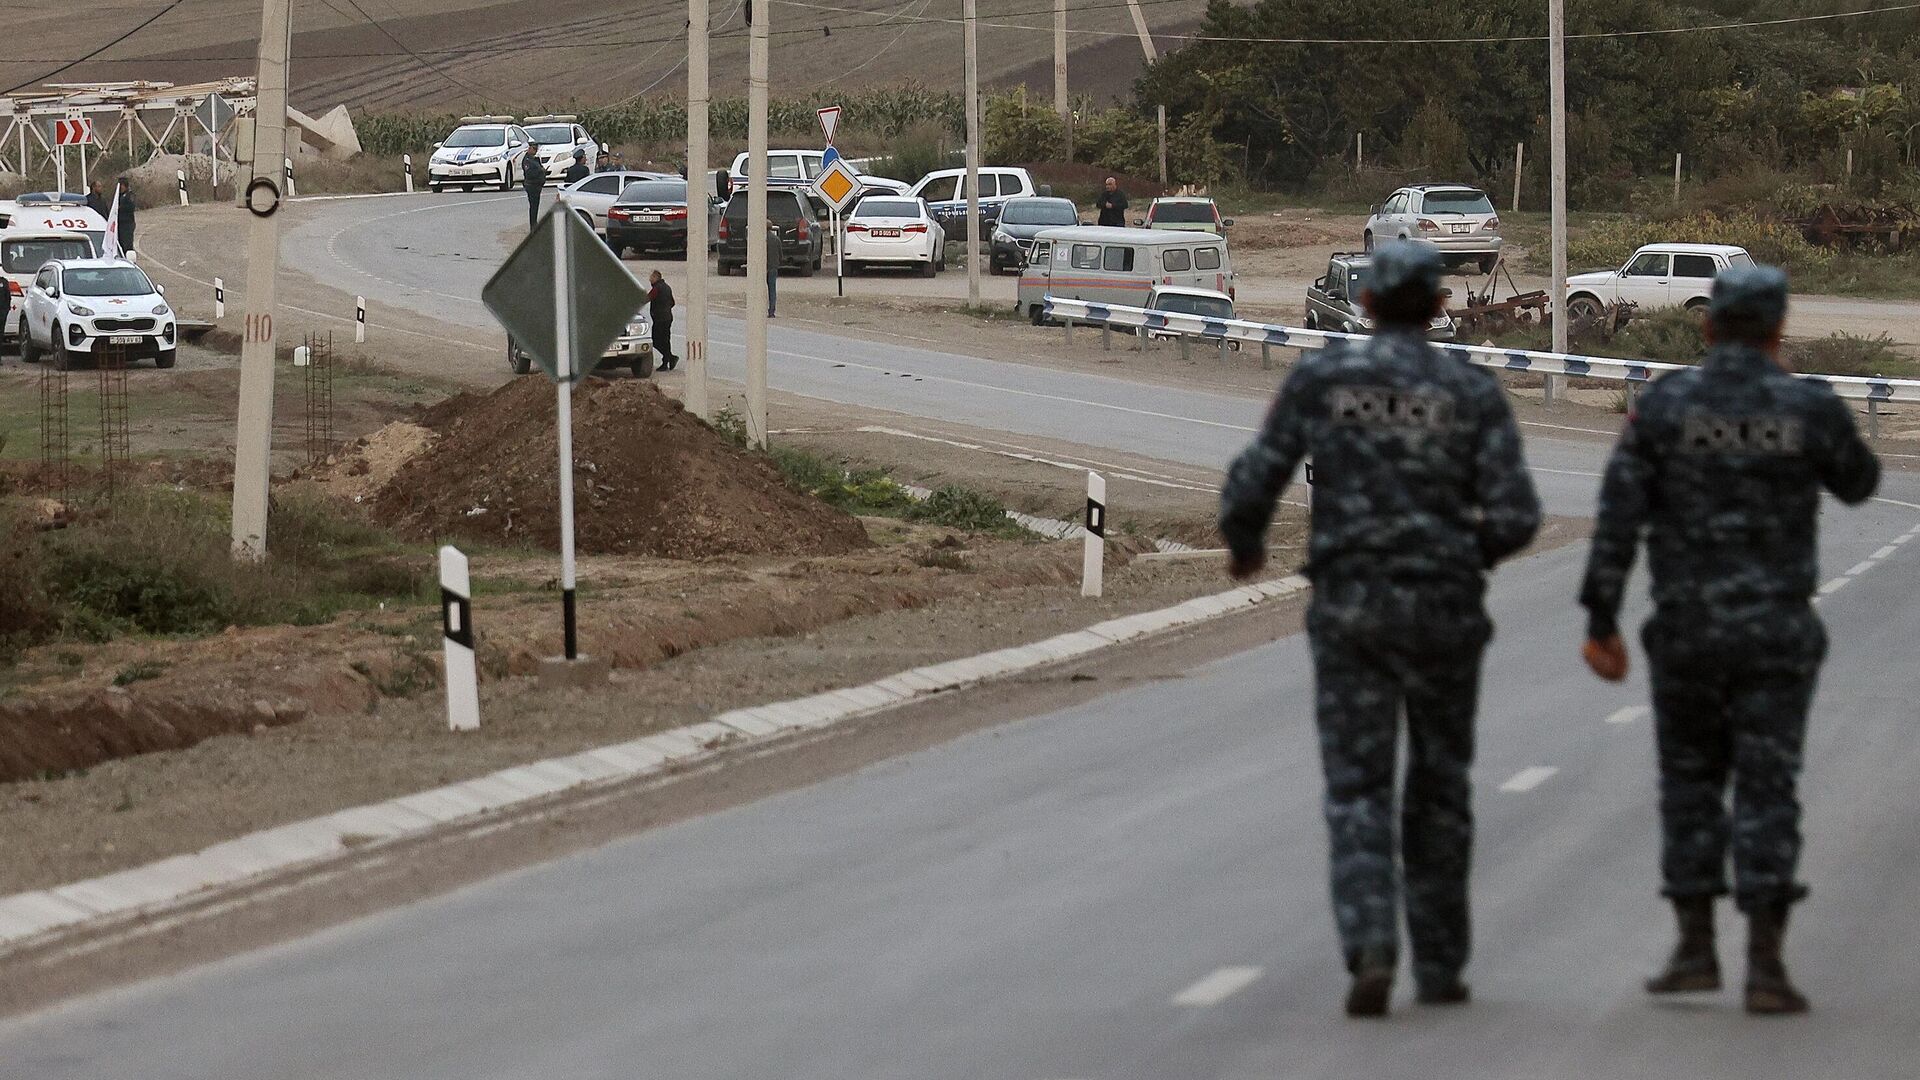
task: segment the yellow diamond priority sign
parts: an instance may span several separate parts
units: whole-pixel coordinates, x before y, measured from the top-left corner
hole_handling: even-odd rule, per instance
[[[840,159],[836,158],[821,172],[814,185],[814,191],[837,212],[844,212],[860,194],[862,186],[857,174]]]

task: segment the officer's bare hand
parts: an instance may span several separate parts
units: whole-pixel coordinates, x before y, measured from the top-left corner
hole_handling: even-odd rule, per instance
[[[1265,567],[1267,560],[1266,552],[1262,550],[1250,556],[1230,555],[1228,571],[1232,578],[1238,580],[1246,580],[1260,573]]]
[[[1629,663],[1627,650],[1622,638],[1616,634],[1604,639],[1588,639],[1582,649],[1583,658],[1594,674],[1606,681],[1615,682],[1623,681],[1628,671]]]

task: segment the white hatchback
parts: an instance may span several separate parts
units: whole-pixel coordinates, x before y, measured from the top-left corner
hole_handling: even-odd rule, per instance
[[[883,265],[916,266],[923,277],[931,277],[946,266],[946,233],[922,199],[872,194],[855,204],[845,224],[845,260],[850,270]]]
[[[112,356],[129,363],[141,359],[153,359],[159,368],[171,368],[175,364],[177,331],[175,315],[157,287],[137,265],[122,259],[49,260],[37,272],[25,295],[21,358],[30,364],[49,354],[56,369],[66,371],[75,355],[92,355],[97,361]]]

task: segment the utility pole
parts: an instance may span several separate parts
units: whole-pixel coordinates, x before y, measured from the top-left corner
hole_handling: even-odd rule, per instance
[[[711,171],[709,161],[709,0],[689,0],[688,45],[687,169],[688,193],[687,293],[688,313],[686,351],[688,367],[684,404],[697,418],[710,419],[707,355],[708,215],[700,210],[705,204]]]
[[[1567,207],[1566,180],[1567,176],[1565,94],[1565,0],[1549,0],[1550,71],[1551,275],[1552,350],[1564,354],[1568,349],[1568,323],[1566,309],[1567,275],[1567,248],[1566,227]],[[1557,379],[1550,375],[1545,378],[1544,401],[1553,404]]]
[[[749,77],[748,196],[746,272],[748,277],[747,347],[747,433],[751,446],[764,449],[767,444],[767,389],[769,276],[778,273],[778,262],[769,263],[767,250],[768,208],[767,202],[768,136],[768,26],[772,4],[769,0],[749,1],[750,35]]]
[[[963,0],[965,71],[966,176],[967,220],[965,233],[967,248],[968,308],[973,309],[980,305],[979,196],[980,122],[976,30],[976,0]]]
[[[276,284],[279,253],[280,164],[286,156],[286,98],[291,30],[291,0],[263,0],[253,139],[253,177],[242,202],[252,214],[248,233],[247,282],[235,452],[231,536],[234,557],[258,561],[266,557],[275,369]]]
[[[1063,125],[1065,146],[1064,159],[1070,163],[1073,158],[1073,119],[1067,81],[1067,0],[1054,0],[1054,63],[1055,107]]]
[[[1146,60],[1150,64],[1158,61],[1157,48],[1148,29],[1144,15],[1137,0],[1127,0],[1127,5]],[[1157,141],[1160,184],[1165,187],[1169,181],[1167,154],[1167,111],[1165,105],[1158,105],[1156,109]]]

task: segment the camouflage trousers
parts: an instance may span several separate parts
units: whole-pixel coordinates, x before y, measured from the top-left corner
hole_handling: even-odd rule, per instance
[[[1470,780],[1480,660],[1491,630],[1475,590],[1418,591],[1383,583],[1318,583],[1309,625],[1316,670],[1317,725],[1326,785],[1324,809],[1330,836],[1330,882],[1335,919],[1348,969],[1352,970],[1364,950],[1398,956],[1399,893],[1404,879],[1406,915],[1416,980],[1438,984],[1455,976],[1467,962],[1471,942],[1468,879],[1473,829]],[[1404,712],[1409,757],[1398,819],[1398,861],[1396,866],[1395,779],[1400,720]]]
[[[1807,893],[1795,878],[1802,843],[1797,789],[1808,710],[1828,641],[1821,623],[1808,605],[1778,606],[1710,619],[1686,611],[1660,610],[1643,628],[1643,642],[1649,654],[1660,774],[1663,896],[1675,897],[1727,894],[1726,864],[1731,850],[1737,904],[1742,911],[1795,902]]]

